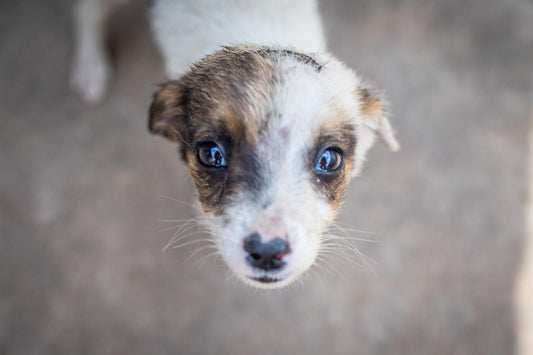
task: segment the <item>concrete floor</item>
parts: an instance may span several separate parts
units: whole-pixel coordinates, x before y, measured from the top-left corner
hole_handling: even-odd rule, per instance
[[[72,47],[71,1],[3,0],[0,6],[0,240],[0,354],[512,354],[514,350],[512,287],[522,248],[526,183],[527,126],[533,107],[533,3],[529,1],[425,1],[419,0],[325,1],[322,6],[331,50],[388,96],[403,149],[394,155],[380,145],[372,151],[363,176],[351,184],[340,221],[376,234],[352,234],[375,242],[358,242],[359,249],[376,262],[372,272],[343,260],[329,259],[330,267],[317,268],[298,286],[274,292],[254,291],[229,278],[221,262],[209,257],[203,266],[196,265],[201,255],[184,262],[195,248],[174,249],[164,254],[160,250],[172,236],[161,219],[192,217],[193,213],[182,201],[191,201],[191,183],[172,145],[147,133],[146,113],[155,84],[164,80],[161,64],[148,32],[142,4],[121,10],[114,18],[110,40],[116,71],[107,100],[96,108],[83,105],[68,89]]]

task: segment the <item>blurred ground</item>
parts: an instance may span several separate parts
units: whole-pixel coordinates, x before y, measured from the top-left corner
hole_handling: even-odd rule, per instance
[[[514,350],[512,287],[522,247],[526,185],[527,130],[533,91],[533,4],[529,1],[360,1],[338,0],[324,2],[322,6],[331,49],[371,83],[387,92],[403,151],[393,155],[380,146],[372,151],[362,177],[352,183],[340,221],[377,234],[351,234],[377,242],[359,242],[360,250],[376,261],[373,273],[342,260],[329,259],[336,272],[318,268],[299,285],[286,290],[265,293],[251,290],[228,278],[223,266],[212,257],[200,268],[192,260],[184,262],[194,248],[175,249],[163,255],[161,249],[173,234],[160,219],[193,217],[192,211],[181,201],[191,201],[191,184],[172,145],[146,133],[146,114],[154,84],[164,80],[161,65],[144,20],[143,4],[120,10],[114,18],[110,41],[116,69],[109,97],[98,107],[85,107],[67,88],[72,52],[71,2],[67,0],[39,1],[0,1],[0,254],[0,354],[511,354]]]

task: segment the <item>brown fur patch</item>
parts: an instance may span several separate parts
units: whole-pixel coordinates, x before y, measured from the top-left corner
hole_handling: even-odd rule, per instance
[[[179,81],[171,81],[161,86],[163,87],[154,94],[153,100],[149,110],[149,116],[148,127],[149,131],[155,134],[159,134],[175,142],[183,142],[184,137],[181,134],[183,130],[184,119],[186,115],[185,108],[186,95],[183,93],[184,89]]]
[[[311,164],[313,169],[318,155],[327,147],[334,147],[342,149],[344,163],[342,168],[339,172],[332,174],[319,175],[314,181],[314,185],[318,192],[324,195],[327,200],[336,211],[339,208],[343,198],[350,179],[353,168],[356,142],[355,129],[354,125],[345,121],[339,124],[338,117],[335,125],[335,119],[332,119],[327,122],[319,129],[314,141],[315,151],[309,155],[313,157]]]
[[[259,176],[260,168],[253,154],[253,147],[262,128],[269,117],[267,110],[275,82],[272,58],[261,55],[251,47],[226,47],[196,64],[180,80],[169,82],[155,94],[150,111],[149,130],[181,144],[183,155],[188,164],[191,177],[197,188],[204,211],[219,214],[230,195],[242,184],[248,190],[258,189],[262,182]],[[226,168],[206,168],[197,161],[197,144],[203,140],[213,140],[224,148],[227,162],[232,161]]]
[[[376,94],[369,89],[364,87],[357,89],[357,93],[359,96],[362,104],[361,107],[363,122],[366,127],[370,129],[393,151],[398,151],[400,147],[393,130],[388,119],[388,113],[382,99]]]
[[[369,117],[384,117],[387,115],[387,111],[380,98],[377,94],[373,93],[370,89],[366,88],[358,88],[358,94],[360,97],[362,103],[361,110],[363,115]]]

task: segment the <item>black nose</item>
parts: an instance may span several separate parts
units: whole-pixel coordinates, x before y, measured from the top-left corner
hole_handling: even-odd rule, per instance
[[[291,252],[288,242],[280,238],[276,238],[267,243],[263,243],[259,234],[258,233],[254,233],[244,239],[244,250],[250,254],[246,258],[247,262],[252,266],[266,271],[280,269],[287,263],[282,260],[283,256]]]

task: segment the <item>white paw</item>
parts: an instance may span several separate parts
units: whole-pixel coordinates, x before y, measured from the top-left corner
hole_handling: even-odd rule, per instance
[[[98,55],[92,55],[94,56],[79,57],[76,61],[71,76],[71,84],[74,90],[78,92],[78,93],[85,102],[94,104],[100,102],[106,93],[107,85],[111,72],[110,64],[104,56]]]

